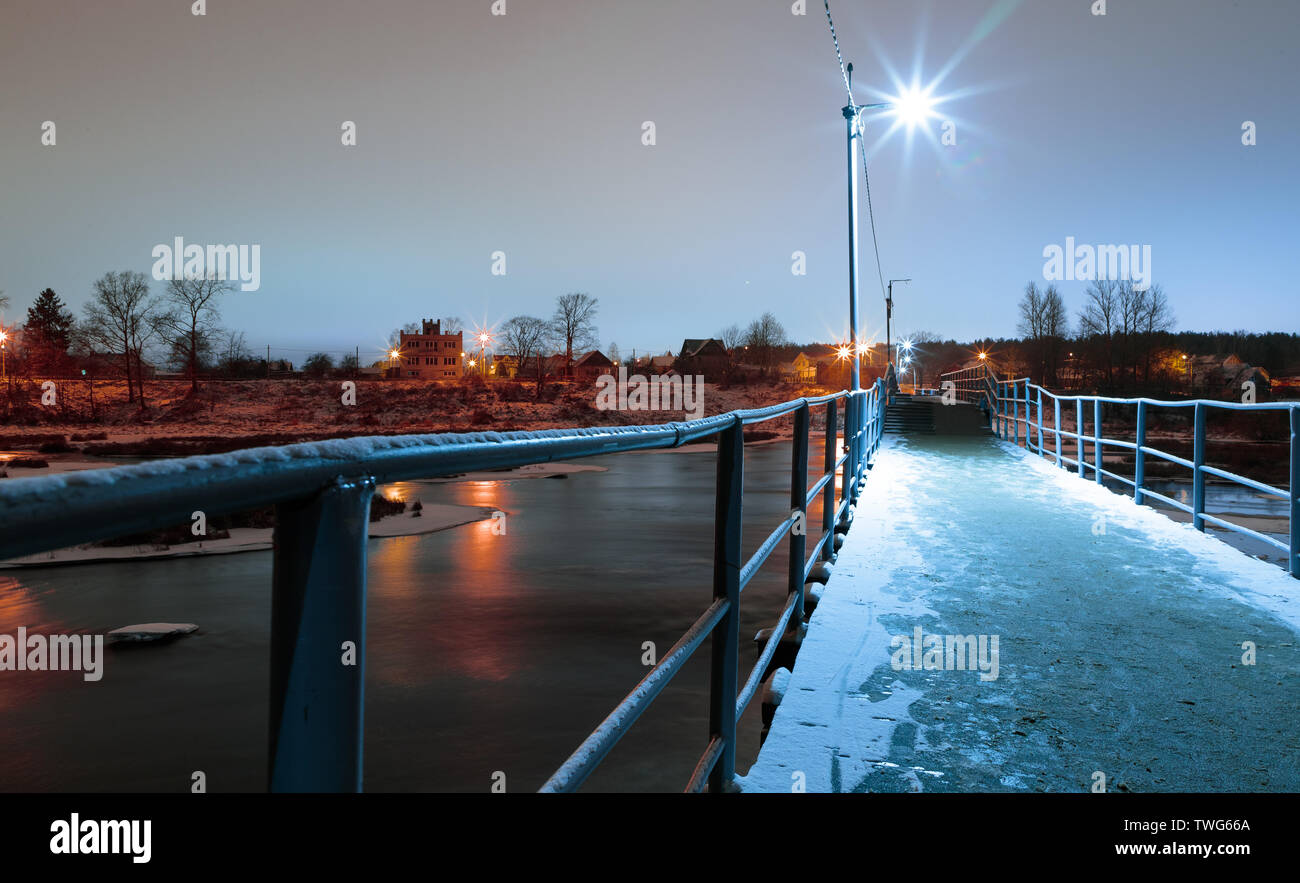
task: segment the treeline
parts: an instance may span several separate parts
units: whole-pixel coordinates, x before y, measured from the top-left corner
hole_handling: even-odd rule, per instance
[[[154,293],[145,274],[130,271],[108,272],[94,282],[92,296],[78,318],[52,289],[42,290],[28,310],[24,325],[6,331],[6,376],[13,377],[93,376],[111,370],[120,372],[127,382],[128,400],[144,406],[144,384],[149,368],[144,355],[151,350],[163,351],[171,364],[180,369],[196,391],[199,375],[219,364],[242,374],[255,361],[244,343],[244,334],[219,327],[221,296],[233,290],[231,282],[211,276],[167,280],[160,292]],[[2,298],[0,306],[8,305],[8,298]]]

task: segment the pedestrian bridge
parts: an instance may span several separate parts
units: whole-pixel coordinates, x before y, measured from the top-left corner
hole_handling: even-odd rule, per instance
[[[188,522],[197,509],[210,516],[275,505],[267,787],[274,791],[359,791],[363,781],[367,520],[374,488],[382,483],[717,441],[713,566],[699,617],[543,786],[544,791],[576,791],[707,639],[710,647],[709,727],[686,791],[1021,790],[1300,790],[1295,763],[1297,702],[1282,688],[1297,675],[1300,582],[1205,535],[1206,524],[1243,533],[1284,552],[1292,577],[1300,574],[1300,405],[1059,397],[1025,380],[1003,381],[983,368],[948,376],[934,396],[900,397],[891,374],[870,388],[658,426],[345,439],[0,482],[0,560]],[[777,420],[791,425],[789,512],[750,553],[743,549],[746,427]],[[1207,463],[1207,414],[1218,408],[1289,426],[1290,488],[1275,487]],[[743,590],[780,546],[788,548],[788,596],[750,671],[740,672],[740,613]],[[1286,542],[1205,511],[1205,486],[1210,477],[1288,502]],[[1195,444],[1190,461],[1148,443],[1148,414],[1154,409],[1192,409]],[[755,765],[737,775],[737,721],[758,697],[775,715]],[[1190,504],[1156,493],[1143,478],[1150,457],[1191,470]],[[1104,437],[1103,408],[1134,409],[1134,439]],[[1152,498],[1187,513],[1192,524],[1178,525],[1142,504]],[[1133,478],[1117,473],[1106,450],[1134,455]],[[1132,499],[1106,490],[1103,477],[1133,489]],[[340,665],[341,647],[357,664]],[[1061,420],[1073,408],[1073,430]]]
[[[1257,559],[996,438],[918,435],[885,441],[858,501],[856,518],[813,615],[756,764],[738,782],[744,791],[1089,791],[1099,784],[1111,791],[1300,791],[1296,721],[1300,716],[1300,585],[1275,565]],[[952,653],[953,636],[969,639]]]

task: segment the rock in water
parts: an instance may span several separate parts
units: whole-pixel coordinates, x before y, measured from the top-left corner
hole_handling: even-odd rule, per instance
[[[197,631],[198,625],[190,623],[172,623],[156,622],[125,626],[108,632],[107,636],[109,643],[142,642],[154,642],[170,640]]]

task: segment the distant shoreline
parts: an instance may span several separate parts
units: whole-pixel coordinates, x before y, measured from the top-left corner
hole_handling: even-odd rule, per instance
[[[273,550],[273,528],[232,528],[226,538],[172,545],[161,549],[149,549],[139,546],[82,546],[55,550],[0,562],[0,570],[163,560]],[[369,525],[368,539],[381,539],[424,535],[490,519],[494,510],[490,508],[439,504],[423,505],[422,517],[416,518],[407,513],[385,517]],[[479,512],[473,517],[467,517],[467,510]]]
[[[273,550],[273,528],[231,528],[228,537],[173,545],[158,549],[141,546],[80,546],[49,551],[0,562],[0,570],[40,568],[92,564],[163,560]],[[421,503],[420,517],[415,517],[409,512],[387,516],[369,524],[368,539],[383,539],[426,535],[491,519],[496,510],[490,507],[437,503]],[[409,482],[439,484],[472,481],[534,480],[588,472],[605,472],[605,467],[568,463],[543,463],[501,471],[468,473]],[[69,460],[57,465],[73,467],[100,468],[113,465]],[[58,469],[53,462],[49,468],[24,470],[43,474],[72,471],[77,469]]]

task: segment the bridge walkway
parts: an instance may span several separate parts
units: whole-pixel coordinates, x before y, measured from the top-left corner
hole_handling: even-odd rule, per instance
[[[864,488],[853,525],[817,608],[759,758],[739,783],[744,791],[789,791],[800,783],[809,791],[1090,791],[1103,773],[1107,791],[1300,791],[1300,587],[1286,572],[991,437],[888,437]],[[968,671],[933,667],[959,659],[911,654],[894,635],[914,640],[919,627],[922,650],[932,649],[927,635],[988,636]],[[1255,644],[1255,665],[1244,664],[1244,642]]]

